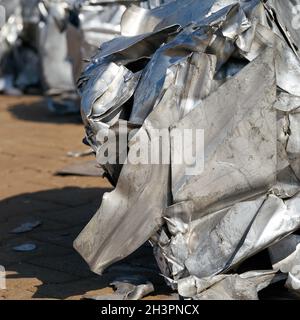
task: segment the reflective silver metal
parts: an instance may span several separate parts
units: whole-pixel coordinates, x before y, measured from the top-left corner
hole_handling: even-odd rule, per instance
[[[258,299],[258,292],[278,280],[288,279],[286,285],[290,290],[299,291],[298,239],[295,233],[300,227],[300,85],[299,35],[295,16],[300,8],[297,1],[284,1],[236,0],[173,0],[151,9],[131,4],[122,17],[120,36],[103,44],[87,65],[78,82],[83,118],[87,134],[86,138],[95,152],[97,160],[116,187],[111,193],[105,194],[101,207],[75,241],[74,246],[95,272],[101,274],[106,267],[127,256],[148,240],[152,242],[159,267],[167,282],[184,297],[198,299]],[[129,143],[129,150],[117,151],[117,158],[125,155],[129,160],[135,152],[136,140],[145,136],[145,149],[158,137],[153,129],[168,129],[166,148],[171,162],[167,164],[116,164],[104,163],[103,150],[111,143],[113,134],[124,137],[116,127],[122,122],[131,132],[125,138]],[[186,174],[187,164],[176,162],[174,156],[178,146],[171,137],[176,129],[204,129],[204,171],[191,175]],[[274,270],[239,272],[239,266],[268,247]],[[282,254],[285,238],[289,246],[293,246],[286,258]],[[190,140],[190,149],[197,146]],[[288,242],[291,236],[298,243]]]

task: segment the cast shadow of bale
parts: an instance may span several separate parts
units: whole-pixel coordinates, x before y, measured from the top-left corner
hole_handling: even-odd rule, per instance
[[[101,295],[111,293],[109,286],[110,282],[118,277],[131,276],[142,276],[152,281],[156,289],[156,294],[171,292],[166,286],[163,279],[159,274],[151,247],[147,243],[129,257],[111,267],[101,276],[92,273],[85,262],[73,248],[73,241],[99,208],[103,194],[111,189],[69,187],[61,189],[53,189],[39,192],[23,194],[3,200],[0,203],[0,264],[6,267],[8,287],[6,291],[9,299],[14,299],[12,283],[17,283],[20,289],[27,280],[26,287],[30,283],[32,294],[29,298],[46,299],[52,298],[57,299],[66,299],[72,297],[80,298],[87,293],[94,292]],[[12,234],[11,230],[25,222],[41,220],[41,225],[29,232],[21,234]],[[24,243],[33,243],[37,246],[35,250],[28,252],[16,252],[11,248]]]

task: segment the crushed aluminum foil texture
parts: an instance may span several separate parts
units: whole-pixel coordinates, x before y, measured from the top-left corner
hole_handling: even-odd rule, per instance
[[[77,83],[81,99],[81,111],[86,130],[86,140],[95,151],[98,161],[115,187],[113,191],[104,195],[101,207],[75,241],[74,245],[93,271],[100,275],[105,268],[129,255],[149,239],[153,245],[155,257],[162,273],[172,288],[177,290],[182,297],[197,299],[257,299],[260,291],[278,281],[284,282],[286,287],[296,294],[300,292],[300,157],[300,61],[299,56],[300,0],[173,0],[151,9],[130,5],[121,18],[121,36],[103,44],[90,61]],[[116,136],[129,140],[128,149],[118,149],[117,158],[133,158],[136,142],[143,137],[146,147],[157,138],[157,129],[169,129],[167,138],[169,162],[159,164],[129,163],[105,163],[105,151]],[[178,145],[171,135],[177,130],[184,129],[202,129],[204,133],[203,152],[204,170],[187,175],[190,165],[175,161]],[[268,267],[262,268],[257,257],[268,253]],[[190,139],[191,149],[200,147]],[[128,129],[125,133],[119,130],[121,124]]]

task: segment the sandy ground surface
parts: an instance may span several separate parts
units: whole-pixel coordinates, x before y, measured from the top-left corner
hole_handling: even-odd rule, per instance
[[[6,290],[0,290],[0,299],[81,299],[84,295],[91,296],[107,295],[112,293],[109,283],[117,277],[132,275],[143,275],[154,283],[156,290],[148,299],[170,299],[170,293],[158,273],[153,271],[155,264],[150,247],[146,246],[125,260],[113,266],[102,276],[94,275],[72,246],[73,241],[99,207],[103,193],[111,188],[109,183],[104,179],[95,177],[78,177],[70,176],[62,177],[54,174],[66,165],[82,162],[93,158],[71,158],[66,155],[68,151],[83,151],[87,149],[81,142],[85,132],[78,116],[57,116],[49,113],[41,97],[10,97],[0,96],[0,243],[0,264],[6,268]],[[21,234],[14,234],[10,232],[24,222],[41,220],[41,225],[32,231]],[[25,243],[32,243],[36,245],[36,250],[29,252],[15,252],[12,248]]]

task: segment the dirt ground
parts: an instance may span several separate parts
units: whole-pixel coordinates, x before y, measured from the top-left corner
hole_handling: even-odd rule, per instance
[[[111,267],[102,276],[94,275],[72,246],[73,241],[99,207],[103,193],[111,189],[110,184],[102,178],[90,177],[59,176],[54,173],[66,165],[85,161],[93,158],[71,158],[67,156],[67,151],[83,151],[87,149],[81,142],[84,135],[84,129],[78,116],[59,116],[49,113],[41,97],[12,97],[0,96],[0,245],[0,264],[6,268],[6,290],[0,290],[0,299],[82,299],[84,295],[89,296],[107,295],[112,293],[109,283],[117,277],[131,275],[143,275],[153,282],[156,290],[148,299],[171,299],[170,293],[158,273],[154,272],[155,264],[150,247],[146,246],[125,260]],[[14,234],[10,232],[24,222],[40,220],[41,225],[32,231],[21,234]],[[12,248],[25,243],[32,243],[36,245],[36,249],[30,252],[16,252]]]

